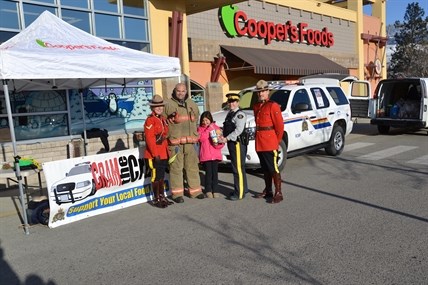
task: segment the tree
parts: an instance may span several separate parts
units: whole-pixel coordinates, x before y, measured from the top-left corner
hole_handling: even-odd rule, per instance
[[[425,13],[416,1],[407,5],[403,23],[397,21],[393,24],[397,31],[395,35],[396,46],[395,51],[392,55],[391,61],[388,68],[388,77],[395,77],[400,76],[411,77],[428,77],[428,17],[423,18]]]

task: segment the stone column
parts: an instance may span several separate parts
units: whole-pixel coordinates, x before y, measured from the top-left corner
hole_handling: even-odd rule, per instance
[[[205,97],[205,101],[206,109],[212,113],[213,113],[222,109],[222,105],[224,101],[224,96],[222,86],[220,83],[216,82],[209,82],[207,85]]]

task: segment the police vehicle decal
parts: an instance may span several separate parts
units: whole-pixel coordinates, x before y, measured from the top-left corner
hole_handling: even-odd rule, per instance
[[[319,129],[324,128],[332,126],[331,125],[327,118],[319,118],[321,119],[310,120],[311,123],[315,129]]]
[[[298,122],[300,122],[308,118],[309,117],[297,117],[299,118],[294,118],[285,120],[284,123],[284,124],[288,124]]]

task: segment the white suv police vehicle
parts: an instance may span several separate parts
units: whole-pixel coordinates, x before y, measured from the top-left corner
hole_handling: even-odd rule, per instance
[[[281,108],[284,125],[284,137],[280,144],[278,165],[280,169],[284,168],[287,157],[292,157],[306,152],[324,148],[327,154],[334,156],[338,155],[343,151],[345,143],[345,136],[351,133],[353,125],[349,100],[340,86],[335,84],[300,84],[290,85],[283,83],[270,83],[270,100],[277,102]],[[246,131],[250,133],[250,139],[247,152],[246,163],[246,168],[256,168],[260,166],[259,159],[255,150],[255,132],[256,128],[253,111],[253,105],[259,100],[253,86],[241,91],[240,107],[247,115]],[[213,119],[221,128],[228,111],[224,110],[213,113]],[[230,162],[230,157],[227,147],[223,147],[222,152],[224,162]]]

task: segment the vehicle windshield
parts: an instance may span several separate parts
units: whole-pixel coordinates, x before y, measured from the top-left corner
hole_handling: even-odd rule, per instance
[[[72,176],[86,173],[90,173],[90,166],[88,165],[79,165],[81,166],[76,166],[71,169],[68,174],[68,176]]]
[[[287,105],[290,95],[291,91],[289,90],[273,90],[272,94],[271,92],[270,100],[277,102],[280,106],[281,107],[281,111],[283,111],[286,109]]]
[[[257,93],[252,90],[244,90],[240,92],[241,99],[240,100],[240,108],[244,110],[253,110],[253,106],[258,100]],[[269,93],[270,100],[277,102],[281,107],[281,111],[284,111],[287,105],[289,98],[290,94],[290,90],[271,90],[270,95]]]

